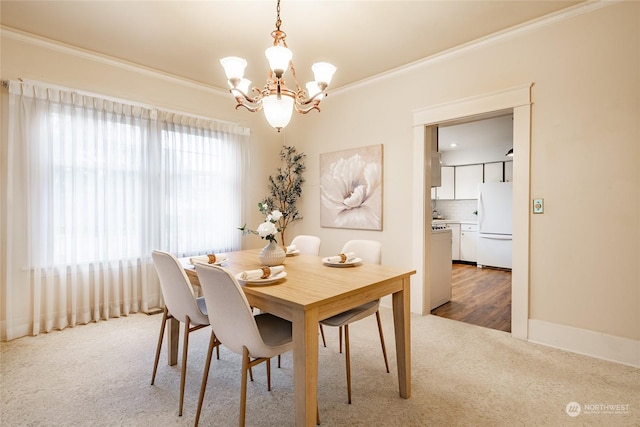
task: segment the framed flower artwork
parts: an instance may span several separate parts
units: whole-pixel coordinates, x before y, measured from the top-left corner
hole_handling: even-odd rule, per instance
[[[374,230],[382,230],[383,184],[383,144],[335,152],[320,154],[320,194],[321,198],[320,213],[321,227]]]

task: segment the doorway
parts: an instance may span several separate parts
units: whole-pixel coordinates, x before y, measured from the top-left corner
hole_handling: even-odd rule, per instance
[[[447,221],[444,226],[450,228],[453,234],[452,261],[451,300],[430,311],[433,315],[511,333],[511,226],[512,222],[511,201],[513,177],[512,157],[507,154],[513,153],[513,114],[508,111],[493,113],[481,119],[457,120],[452,123],[437,125],[437,146],[442,166],[442,176],[447,176],[437,188],[431,190],[431,202],[434,215]],[[498,222],[501,240],[498,248],[481,243],[479,237],[482,230],[479,224],[478,183],[484,183],[491,188],[493,197],[486,201],[485,205],[491,200],[488,219],[493,219],[493,227]],[[475,267],[481,264],[483,268]]]
[[[425,274],[431,259],[430,246],[432,237],[426,231],[430,226],[431,220],[430,203],[426,196],[431,185],[430,175],[432,138],[428,131],[428,127],[448,122],[454,120],[469,119],[491,113],[512,110],[514,117],[513,125],[514,133],[514,152],[518,154],[514,158],[513,220],[513,251],[511,321],[512,336],[523,339],[528,338],[529,296],[529,231],[531,100],[530,91],[532,83],[516,87],[433,106],[413,112],[413,166],[414,180],[412,214],[412,225],[415,232],[412,244],[413,254],[413,262],[416,268],[415,281],[422,285],[411,286],[412,308],[419,305],[422,314],[429,314],[431,284],[429,274]]]

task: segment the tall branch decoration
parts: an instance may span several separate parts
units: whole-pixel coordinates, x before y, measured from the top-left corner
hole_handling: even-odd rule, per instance
[[[262,203],[268,205],[270,209],[278,209],[283,215],[276,221],[280,234],[281,240],[281,244],[285,246],[285,230],[290,223],[303,219],[300,215],[297,206],[297,202],[302,193],[302,185],[305,181],[303,174],[306,168],[304,160],[307,156],[303,153],[298,153],[295,147],[291,146],[283,146],[279,154],[281,160],[283,165],[277,169],[277,174],[274,176],[269,176],[269,185],[270,196],[266,197]]]

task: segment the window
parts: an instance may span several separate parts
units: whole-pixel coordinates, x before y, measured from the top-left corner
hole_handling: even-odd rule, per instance
[[[161,170],[163,194],[165,198],[163,205],[165,225],[162,229],[170,231],[164,237],[168,240],[164,246],[175,248],[176,252],[183,256],[209,251],[218,252],[227,252],[239,248],[241,234],[237,229],[241,216],[240,189],[243,184],[243,157],[236,145],[198,129],[190,129],[169,124],[170,129],[163,130],[161,134],[162,152]]]
[[[49,127],[50,141],[48,145],[49,155],[40,156],[38,170],[40,190],[34,196],[39,199],[32,202],[42,205],[42,210],[35,212],[37,221],[41,212],[49,212],[51,227],[53,250],[49,258],[51,265],[63,266],[78,263],[89,263],[139,258],[145,250],[142,228],[145,214],[144,188],[151,184],[150,170],[145,166],[146,148],[148,144],[148,122],[118,123],[108,116],[99,121],[94,114],[75,117],[59,105],[54,105],[41,125]],[[33,245],[36,251],[47,250],[39,245]],[[41,172],[51,170],[51,180],[48,173]]]
[[[182,256],[214,251],[227,251],[239,248],[237,225],[240,221],[240,198],[233,195],[240,184],[240,167],[228,167],[238,164],[238,149],[218,138],[214,132],[183,125],[161,123],[159,150],[150,143],[150,119],[125,117],[92,110],[80,115],[60,104],[53,104],[39,125],[49,134],[48,143],[40,146],[45,152],[38,156],[40,165],[36,168],[38,190],[32,203],[43,208],[35,213],[48,212],[53,250],[51,256],[37,257],[50,260],[42,265],[58,266],[142,258],[155,247],[167,248]],[[34,251],[41,252],[47,249],[39,245],[33,245]],[[154,242],[153,234],[161,236],[155,245],[144,244]],[[148,229],[149,225],[156,223],[159,229]],[[33,221],[42,222],[42,218],[34,217]],[[152,161],[159,156],[161,161]]]
[[[190,256],[210,252],[226,252],[240,248],[241,233],[236,229],[241,222],[249,130],[237,126],[57,88],[12,81],[9,85],[9,103],[6,172],[6,213],[3,223],[7,249],[2,254],[6,268],[7,294],[19,296],[21,309],[12,310],[17,300],[7,299],[7,338],[19,336],[29,329],[34,334],[147,309],[162,304],[160,288],[151,259],[151,251],[158,248],[180,256]]]

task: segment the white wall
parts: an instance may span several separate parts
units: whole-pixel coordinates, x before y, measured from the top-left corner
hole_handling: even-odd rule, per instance
[[[602,7],[488,43],[447,56],[331,94],[324,102],[322,113],[304,122],[304,126],[292,126],[290,132],[308,155],[308,186],[303,208],[305,216],[303,231],[323,237],[323,253],[335,253],[346,239],[357,237],[376,239],[384,243],[383,263],[412,267],[408,251],[412,239],[411,223],[412,111],[532,82],[531,196],[545,199],[545,215],[530,215],[530,318],[637,342],[640,338],[640,189],[639,147],[640,85],[638,77],[640,62],[640,2],[623,2]],[[384,144],[384,230],[379,232],[319,228],[318,154],[372,144]],[[611,219],[610,212],[621,212]]]

